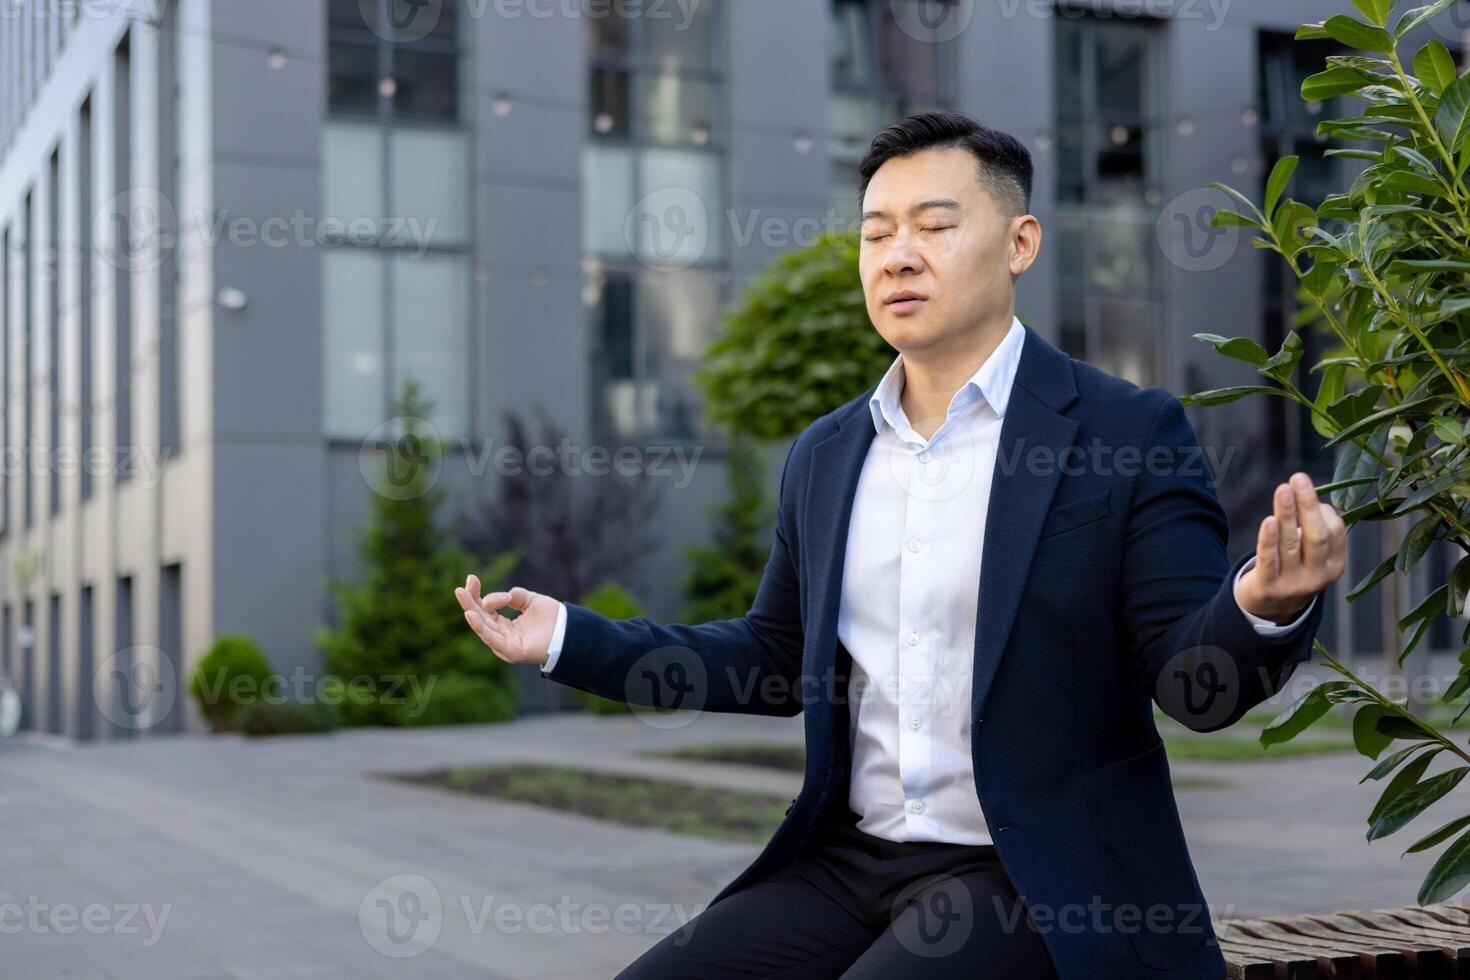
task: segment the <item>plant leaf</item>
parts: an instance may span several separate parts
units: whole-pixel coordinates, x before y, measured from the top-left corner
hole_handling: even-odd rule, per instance
[[[1264,386],[1233,386],[1189,395],[1181,396],[1180,401],[1186,405],[1216,405],[1230,403],[1252,394],[1266,394],[1286,397],[1286,392],[1280,388]]]
[[[1370,841],[1382,838],[1395,832],[1456,787],[1470,771],[1470,766],[1463,766],[1439,774],[1404,790],[1385,806],[1370,827],[1367,836]]]
[[[1336,15],[1327,19],[1323,24],[1323,28],[1329,36],[1348,46],[1359,50],[1380,53],[1387,53],[1393,50],[1393,39],[1384,28],[1371,26],[1346,15]]]
[[[1217,334],[1202,333],[1194,334],[1193,338],[1209,343],[1220,353],[1233,359],[1259,366],[1268,360],[1269,355],[1265,348],[1254,340],[1246,337],[1226,338]]]
[[[1466,815],[1452,821],[1418,841],[1407,849],[1403,854],[1416,853],[1428,849],[1446,840],[1457,832],[1470,824],[1470,815]]]
[[[1259,740],[1263,748],[1288,741],[1319,719],[1327,712],[1331,704],[1326,695],[1334,691],[1347,689],[1350,685],[1348,681],[1325,681],[1315,686],[1285,709],[1262,730]]]
[[[1376,720],[1388,711],[1381,704],[1371,703],[1359,708],[1354,717],[1352,728],[1355,746],[1360,754],[1375,760],[1394,740],[1391,736],[1381,732],[1375,728]]]
[[[1282,158],[1276,162],[1268,179],[1263,209],[1268,218],[1274,213],[1283,193],[1297,169],[1300,162],[1300,157],[1295,155]]]
[[[1470,882],[1470,832],[1466,832],[1441,854],[1422,884],[1417,899],[1420,906],[1443,902],[1454,896]]]
[[[1459,0],[1434,0],[1434,2],[1406,12],[1398,21],[1394,31],[1396,37],[1401,38],[1411,31],[1452,7]]]
[[[1446,89],[1441,97],[1434,120],[1440,131],[1446,146],[1452,154],[1462,153],[1462,145],[1470,133],[1470,74],[1456,79]]]
[[[1442,95],[1458,76],[1457,67],[1453,57],[1445,45],[1435,38],[1429,42],[1414,58],[1414,68],[1419,80],[1425,84],[1437,95]]]

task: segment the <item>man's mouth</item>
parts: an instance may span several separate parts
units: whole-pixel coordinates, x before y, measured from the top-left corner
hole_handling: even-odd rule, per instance
[[[915,311],[927,301],[927,297],[913,292],[904,291],[893,295],[884,302],[886,307],[897,314],[906,314]]]

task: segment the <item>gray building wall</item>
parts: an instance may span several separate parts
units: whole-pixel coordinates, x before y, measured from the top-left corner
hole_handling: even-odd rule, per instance
[[[324,0],[179,0],[137,3],[133,22],[86,4],[65,23],[11,13],[0,21],[0,230],[11,228],[10,281],[18,284],[24,196],[31,193],[35,248],[31,409],[36,443],[50,443],[48,365],[60,357],[59,445],[80,445],[82,262],[92,270],[92,431],[104,447],[114,431],[118,385],[114,296],[126,277],[133,342],[129,407],[137,448],[156,457],[170,397],[178,400],[178,444],[165,469],[119,481],[109,469],[93,473],[93,497],[82,501],[79,481],[63,474],[58,514],[48,512],[50,467],[39,467],[33,488],[34,525],[23,522],[23,476],[12,471],[0,556],[0,600],[15,631],[31,602],[34,637],[7,636],[13,674],[34,663],[28,721],[48,731],[83,733],[94,679],[83,666],[83,646],[106,687],[116,669],[190,667],[220,633],[250,632],[282,670],[321,667],[310,633],[334,614],[322,583],[354,573],[352,535],[366,516],[370,491],[359,470],[359,443],[324,436],[321,247],[214,241],[197,224],[239,218],[251,221],[323,213],[322,130],[326,117]],[[470,132],[474,275],[466,356],[472,368],[470,444],[500,438],[504,410],[542,408],[579,443],[592,441],[594,411],[581,227],[587,86],[584,19],[498,14],[465,20],[466,126]],[[766,230],[731,251],[726,296],[790,244],[790,232],[829,222],[827,0],[741,0],[728,4],[725,108],[734,125],[725,157],[726,202],[717,225]],[[1163,118],[1196,122],[1192,134],[1167,133],[1161,196],[1166,205],[1222,177],[1255,195],[1268,162],[1242,112],[1256,103],[1258,36],[1341,11],[1338,0],[1237,0],[1227,5],[1180,1],[1161,22]],[[1035,210],[1047,227],[1055,213],[1055,11],[1022,1],[998,3],[961,4],[970,21],[954,41],[956,106],[1021,137],[1036,152]],[[1193,367],[1207,385],[1242,380],[1190,332],[1261,335],[1262,261],[1244,238],[1221,268],[1199,271],[1162,261],[1161,384],[1182,392]],[[98,212],[117,196],[115,51],[126,33],[131,50],[129,186],[172,189],[178,239],[150,235],[123,260],[78,253],[85,222],[78,195],[81,104],[91,98],[91,201]],[[692,486],[664,494],[658,548],[630,582],[657,619],[676,616],[683,547],[707,533],[707,515],[726,492],[720,455],[706,446]],[[1051,247],[1021,285],[1020,308],[1028,322],[1055,339],[1059,314],[1056,251]],[[10,289],[8,449],[22,445],[21,288]],[[456,513],[495,494],[495,474],[474,472],[471,457],[450,456],[442,479]],[[163,700],[133,715],[102,693],[101,737],[149,729],[170,710]],[[1251,402],[1229,413],[1230,443],[1247,454],[1262,438],[1265,416]],[[58,253],[60,350],[49,350],[50,292],[43,256],[54,246]],[[527,710],[565,705],[568,693],[524,670]],[[59,146],[61,241],[48,240],[49,158]],[[48,602],[60,596],[59,676],[51,676]],[[148,18],[161,10],[176,30],[173,58]],[[92,589],[90,645],[80,635],[82,589]],[[773,496],[786,446],[768,449]],[[1095,0],[1101,14],[1137,11],[1138,4]],[[171,259],[179,270],[176,294],[158,272]],[[498,92],[535,93],[500,112]],[[177,592],[161,577],[178,563]],[[190,703],[184,724],[202,725]],[[245,307],[220,302],[236,290]],[[58,684],[60,712],[47,710]],[[1243,158],[1243,174],[1221,167]],[[813,137],[803,153],[793,134]]]

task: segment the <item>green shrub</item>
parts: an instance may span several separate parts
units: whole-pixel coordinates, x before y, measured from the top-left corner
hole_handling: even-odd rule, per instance
[[[191,677],[189,691],[215,731],[228,731],[235,727],[236,716],[245,707],[258,702],[260,696],[274,694],[278,680],[266,657],[252,638],[244,634],[221,635],[196,667]]]
[[[343,704],[343,720],[348,725],[397,725],[403,716],[409,685],[424,686],[433,677],[455,673],[478,677],[502,689],[496,703],[517,697],[516,683],[507,665],[467,625],[453,590],[475,571],[487,588],[499,587],[519,560],[513,552],[486,566],[453,543],[453,533],[439,524],[438,511],[449,491],[434,484],[444,446],[426,430],[423,421],[432,416],[432,407],[411,379],[394,405],[394,416],[407,419],[400,441],[384,445],[381,471],[373,477],[369,520],[357,539],[360,581],[327,583],[338,609],[338,626],[317,629],[316,638],[331,672],[351,685],[355,695]]]
[[[755,599],[770,554],[772,513],[764,492],[764,462],[761,451],[748,437],[736,434],[729,441],[726,463],[728,497],[713,513],[712,541],[688,546],[683,553],[688,568],[682,588],[687,600],[680,622],[699,623],[744,616]]]
[[[235,719],[236,726],[244,734],[252,737],[329,732],[341,726],[340,712],[335,705],[320,701],[272,700],[260,700],[241,707]]]
[[[407,699],[399,706],[397,723],[406,727],[459,724],[478,724],[505,721],[514,716],[517,701],[516,692],[502,685],[482,677],[453,673],[448,673],[426,679],[422,685],[414,688]]]
[[[644,615],[644,611],[630,592],[616,583],[607,583],[590,592],[577,603],[612,619],[627,619]],[[629,713],[631,708],[624,703],[608,699],[596,694],[575,688],[573,692],[583,710],[596,715],[617,715]]]

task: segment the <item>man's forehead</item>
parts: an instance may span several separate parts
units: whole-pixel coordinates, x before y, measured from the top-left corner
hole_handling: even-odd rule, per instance
[[[926,198],[906,206],[901,204],[889,205],[884,202],[875,202],[875,206],[864,210],[861,217],[863,221],[871,220],[890,219],[897,215],[915,216],[926,211],[941,210],[958,212],[964,209],[963,204],[957,199],[946,196]]]

